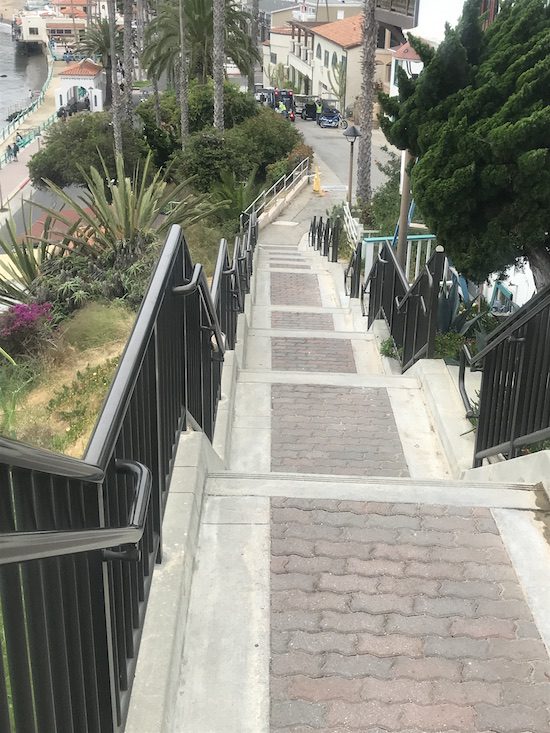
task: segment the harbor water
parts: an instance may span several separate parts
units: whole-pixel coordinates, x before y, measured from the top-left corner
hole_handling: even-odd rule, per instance
[[[30,100],[30,91],[39,92],[47,79],[48,69],[46,56],[42,53],[25,54],[24,49],[17,49],[17,45],[11,38],[11,26],[6,23],[0,23],[0,129],[7,124],[6,117],[19,106],[24,107]]]

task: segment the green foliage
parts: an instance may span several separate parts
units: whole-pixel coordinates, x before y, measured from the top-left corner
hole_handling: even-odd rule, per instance
[[[142,65],[158,78],[164,73],[171,79],[176,79],[176,71],[180,55],[179,4],[174,0],[165,0],[159,4],[155,17],[146,30],[144,51],[142,55]],[[213,18],[213,0],[184,0],[185,25],[187,46],[189,50],[189,76],[204,83],[212,74]],[[251,40],[248,30],[250,15],[231,0],[226,0],[225,17],[225,50],[227,57],[236,64],[243,74],[247,74],[251,67],[261,59]]]
[[[86,185],[86,173],[92,167],[102,170],[104,162],[107,172],[109,180],[117,174],[111,118],[108,113],[81,113],[52,125],[46,134],[44,145],[28,162],[29,174],[34,186],[45,188],[44,182],[47,178],[61,188],[72,184]],[[124,169],[127,175],[131,174],[139,162],[147,156],[148,147],[141,135],[129,123],[123,122],[124,155]]]
[[[268,185],[272,185],[284,175],[290,174],[305,158],[309,158],[311,163],[314,157],[314,152],[312,147],[301,142],[296,145],[286,157],[268,165],[266,171],[267,175],[266,182]]]
[[[254,168],[245,181],[239,181],[234,171],[224,170],[220,171],[220,180],[213,187],[213,200],[218,202],[224,205],[223,214],[223,218],[233,220],[237,224],[240,215],[256,197],[258,191],[258,187],[255,181],[256,177],[256,171]]]
[[[200,191],[210,191],[215,184],[221,180],[222,171],[234,171],[236,181],[241,182],[247,180],[254,169],[258,169],[258,174],[261,179],[265,177],[268,166],[278,160],[285,159],[302,140],[300,134],[293,125],[269,109],[262,109],[257,114],[223,133],[212,127],[191,135],[184,151],[178,152],[174,157],[173,174],[177,181],[182,177],[192,177],[194,186]]]
[[[127,337],[135,316],[122,302],[105,303],[93,302],[75,313],[72,317],[65,322],[61,331],[61,337],[64,342],[80,351],[105,345],[115,341],[121,340]]]
[[[33,362],[27,359],[21,359],[17,363],[12,360],[8,365],[2,365],[0,372],[0,435],[16,438],[15,428],[17,407],[35,380],[35,371]]]
[[[548,202],[550,198],[550,55],[547,48],[550,31],[550,5],[544,0],[528,0],[504,3],[495,21],[484,35],[480,31],[479,0],[467,0],[458,28],[447,32],[445,39],[417,81],[402,80],[399,99],[381,99],[384,110],[394,118],[383,120],[383,127],[390,141],[421,157],[412,170],[413,193],[429,226],[463,275],[480,282],[492,272],[500,271],[524,257],[528,257],[538,288],[550,280],[550,229]]]
[[[395,345],[393,338],[391,336],[381,342],[379,349],[381,355],[385,357],[390,358],[398,359],[399,357],[398,351]]]
[[[393,235],[400,212],[400,157],[386,148],[382,148],[388,154],[388,159],[385,163],[379,162],[375,163],[385,177],[384,183],[375,191],[369,204],[363,207],[360,213],[361,220],[366,228],[379,231],[382,236]]]
[[[66,424],[65,434],[53,436],[53,448],[62,452],[79,438],[95,424],[100,406],[106,395],[119,361],[117,357],[96,366],[87,366],[83,371],[77,371],[76,376],[70,385],[65,385],[54,394],[48,405],[48,412],[53,418]]]
[[[345,60],[336,63],[332,68],[328,70],[328,78],[331,89],[338,99],[339,108],[344,115],[344,108],[346,92],[347,74],[347,65]]]
[[[296,146],[303,142],[302,137],[294,125],[271,109],[261,108],[257,115],[244,121],[239,125],[228,131],[226,136],[229,144],[235,151],[248,150],[252,165],[258,166],[260,174],[264,175],[268,165],[289,155]]]
[[[42,266],[51,256],[46,243],[36,243],[30,236],[30,223],[32,219],[32,210],[29,222],[24,207],[21,207],[24,231],[23,236],[17,235],[16,225],[11,214],[5,224],[6,237],[0,237],[0,253],[8,258],[0,270],[0,303],[9,304],[19,301],[28,302],[33,283],[40,273]],[[45,231],[49,232],[49,221],[47,220],[45,226]]]
[[[180,146],[180,109],[174,93],[169,91],[160,95],[161,127],[156,126],[154,99],[150,97],[138,106],[137,111],[144,123],[144,133],[148,143],[155,155],[155,163],[159,166],[165,164],[169,158]],[[213,84],[210,79],[204,84],[191,80],[189,87],[189,128],[191,133],[198,132],[212,125],[213,117]],[[224,88],[224,121],[226,130],[257,114],[258,105],[250,95],[240,92],[234,84],[225,81]]]
[[[288,70],[282,62],[275,65],[269,65],[268,72],[267,72],[269,80],[270,86],[281,89],[291,89],[297,93],[298,89],[290,80],[288,74]]]
[[[454,331],[449,331],[446,333],[437,333],[435,339],[435,353],[433,357],[452,360],[457,360],[463,345],[466,341],[466,337],[463,335]]]

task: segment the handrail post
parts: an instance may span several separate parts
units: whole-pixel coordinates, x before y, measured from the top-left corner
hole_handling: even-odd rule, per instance
[[[434,263],[432,276],[433,280],[430,290],[428,312],[428,326],[427,349],[426,354],[427,358],[433,358],[435,351],[435,340],[437,328],[438,305],[439,297],[440,285],[443,275],[445,260],[444,248],[438,244],[435,251]]]

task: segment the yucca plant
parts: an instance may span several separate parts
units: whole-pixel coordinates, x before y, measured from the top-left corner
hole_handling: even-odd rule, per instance
[[[227,217],[235,219],[251,204],[257,194],[258,187],[255,180],[257,171],[256,166],[245,181],[239,181],[236,176],[234,171],[225,170],[220,172],[220,180],[213,187],[213,194],[214,200],[220,203],[227,211]]]
[[[28,302],[33,282],[41,273],[44,262],[60,252],[49,247],[48,243],[51,238],[54,223],[51,217],[47,217],[44,226],[44,232],[41,240],[36,240],[31,234],[32,210],[28,219],[25,210],[22,206],[23,222],[23,234],[18,236],[15,223],[11,215],[7,220],[5,228],[6,233],[4,237],[0,237],[0,251],[7,259],[0,270],[0,303],[9,305],[18,302]]]
[[[170,189],[162,172],[156,172],[151,178],[152,158],[149,153],[142,168],[137,167],[132,178],[126,176],[122,156],[116,156],[116,179],[111,180],[104,160],[102,173],[93,166],[88,174],[84,174],[87,189],[76,198],[70,195],[50,181],[45,181],[48,187],[63,203],[70,210],[76,212],[78,218],[75,223],[63,211],[36,204],[48,214],[52,221],[60,224],[67,231],[61,237],[61,247],[79,250],[91,256],[126,253],[131,256],[156,235],[165,233],[173,224],[186,226],[205,218],[226,205],[226,201],[211,202],[210,196],[189,191],[189,179]],[[55,234],[55,226],[50,226],[48,234]],[[48,245],[53,243],[45,234],[44,242]],[[167,215],[161,218],[161,213],[169,211]]]

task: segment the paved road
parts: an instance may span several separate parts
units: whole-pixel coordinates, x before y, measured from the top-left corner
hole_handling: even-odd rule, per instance
[[[343,186],[347,186],[349,171],[349,144],[343,135],[343,131],[338,129],[321,128],[312,121],[306,121],[299,119],[295,123],[304,136],[305,142],[313,148],[316,156],[330,168],[337,177]],[[373,155],[374,161],[386,161],[388,156],[382,149],[387,143],[382,132],[378,129],[373,131]],[[384,176],[374,164],[372,170],[372,184],[374,189],[380,186],[384,181]],[[356,180],[354,175],[354,193],[355,191]],[[355,150],[355,157],[357,153],[357,144]]]

